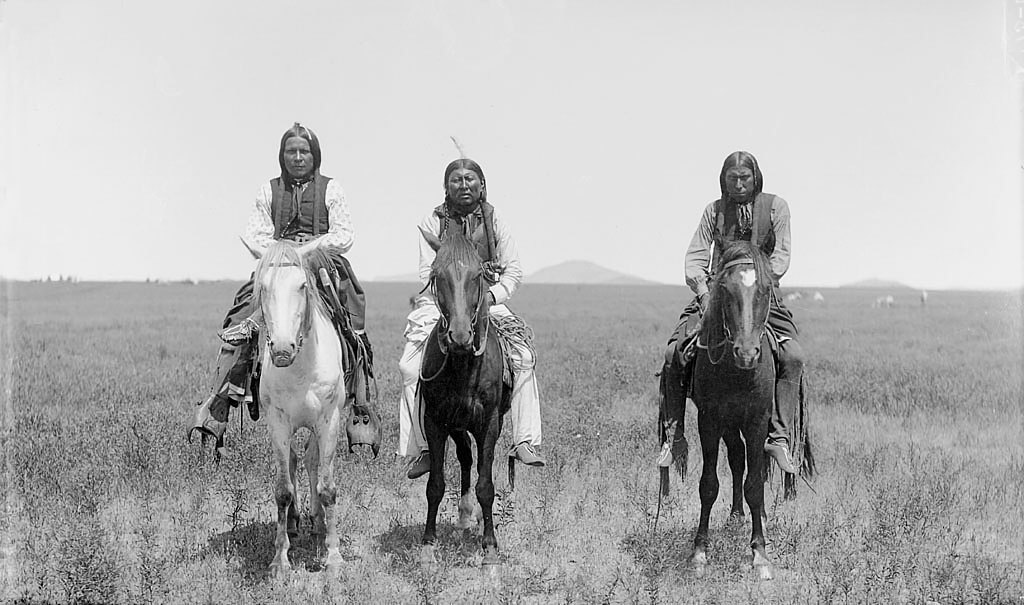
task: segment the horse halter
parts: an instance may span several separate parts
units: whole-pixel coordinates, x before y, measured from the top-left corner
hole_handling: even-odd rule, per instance
[[[430,290],[439,312],[438,346],[443,354],[448,355],[449,351],[446,337],[449,331],[450,321],[439,303],[436,286],[436,276],[432,274],[426,288]],[[470,330],[472,338],[475,342],[478,334],[477,326],[488,291],[484,285],[486,281],[483,272],[477,277],[478,287],[477,301],[474,307],[474,312],[470,321]],[[482,355],[486,347],[487,337],[490,321],[485,321],[482,337],[477,346],[473,351],[475,357]]]
[[[308,298],[310,293],[306,293],[306,304],[298,333],[296,339],[296,346],[295,353],[297,356],[301,349],[307,332],[311,323],[312,313]],[[269,350],[271,343],[271,332],[270,325],[272,321],[268,315],[263,310],[264,299],[262,296],[260,302],[260,311],[263,316],[267,329],[263,330],[265,342]],[[300,263],[290,263],[273,263],[266,266],[271,267],[279,268],[283,267],[296,267],[305,271],[304,266]],[[306,282],[308,288],[308,279]]]
[[[712,365],[716,365],[724,359],[727,345],[731,344],[735,344],[733,336],[728,324],[724,305],[719,305],[720,317],[720,323],[725,336],[722,341],[716,345],[709,344],[707,348],[709,360]],[[753,258],[739,258],[724,264],[720,269],[720,275],[724,276],[726,270],[736,266],[756,266]],[[767,326],[771,308],[770,302],[766,307],[765,314],[763,320],[758,325]],[[723,351],[717,360],[712,358],[711,351],[715,349]]]

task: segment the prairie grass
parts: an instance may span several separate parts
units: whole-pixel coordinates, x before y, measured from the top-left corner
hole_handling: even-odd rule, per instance
[[[276,511],[272,496],[273,464],[262,426],[234,414],[227,438],[235,456],[220,463],[183,437],[195,404],[207,393],[217,345],[215,332],[237,284],[14,284],[3,300],[3,449],[0,599],[26,603],[457,603],[1020,603],[1024,596],[1024,448],[1022,444],[1021,301],[1019,294],[932,292],[927,310],[907,303],[892,309],[870,309],[876,291],[825,290],[826,303],[792,303],[808,358],[808,381],[819,476],[792,501],[783,501],[777,476],[769,485],[767,531],[776,580],[759,583],[749,569],[749,524],[727,524],[730,489],[723,456],[719,504],[712,516],[709,573],[698,579],[687,565],[699,509],[696,460],[659,509],[655,461],[656,378],[664,342],[688,296],[679,287],[525,286],[512,305],[535,328],[543,403],[546,469],[518,469],[516,492],[507,490],[505,458],[499,456],[496,530],[505,566],[499,581],[482,578],[476,534],[455,529],[458,473],[450,453],[435,562],[422,563],[419,544],[426,512],[425,479],[408,481],[394,451],[402,332],[412,285],[368,284],[369,327],[375,350],[386,445],[377,461],[343,454],[336,461],[345,571],[338,577],[327,576],[305,522],[292,550],[293,573],[285,581],[268,578]],[[687,423],[692,457],[700,457],[692,408]],[[308,506],[308,481],[300,474],[301,505]]]

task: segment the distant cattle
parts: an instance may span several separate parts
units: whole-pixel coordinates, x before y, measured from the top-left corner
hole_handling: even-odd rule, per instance
[[[880,296],[872,303],[872,308],[890,308],[895,306],[895,298],[891,295],[886,295]]]
[[[813,301],[818,302],[824,302],[825,298],[824,297],[821,293],[816,291],[813,295]]]
[[[927,304],[928,297],[928,293],[926,290],[922,290],[920,294],[920,303],[922,307],[926,306]]]
[[[801,292],[793,292],[785,295],[785,301],[790,302],[801,300],[803,296]]]

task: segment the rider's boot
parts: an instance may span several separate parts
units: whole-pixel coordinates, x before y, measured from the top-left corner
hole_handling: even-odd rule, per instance
[[[790,447],[790,429],[800,409],[800,385],[803,367],[803,349],[795,339],[789,339],[779,345],[779,359],[775,401],[771,416],[770,433],[764,450],[776,460],[781,470],[787,473],[796,473],[797,470],[793,463]]]

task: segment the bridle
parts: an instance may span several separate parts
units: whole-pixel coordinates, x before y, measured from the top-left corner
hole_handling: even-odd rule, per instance
[[[725,357],[728,351],[727,347],[735,342],[727,321],[725,305],[719,305],[720,323],[725,337],[717,344],[707,344],[709,362],[713,365],[718,365]],[[720,269],[720,275],[724,277],[726,270],[736,266],[741,266],[748,265],[756,267],[753,257],[736,259],[724,264]],[[764,318],[759,325],[763,326],[767,326],[771,308],[771,302],[766,306]],[[721,351],[717,359],[714,358],[713,351]],[[774,296],[774,292],[769,295]]]
[[[306,334],[309,330],[312,318],[312,312],[309,297],[311,295],[308,290],[305,294],[306,299],[306,303],[298,334],[296,340],[296,347],[295,354],[298,354],[304,342]],[[269,328],[272,322],[271,315],[264,312],[265,297],[261,296],[260,301],[260,309],[263,320],[266,326],[264,330],[264,339],[267,346],[267,350],[270,350],[272,330]],[[286,262],[288,263],[276,263],[268,264],[267,267],[273,267],[277,268],[286,267],[297,267],[302,269],[305,277],[305,267],[300,263]],[[309,287],[309,280],[306,280],[307,290]]]
[[[481,356],[486,348],[490,324],[490,320],[485,320],[482,335],[477,328],[481,314],[482,308],[485,303],[488,291],[484,285],[486,281],[483,272],[477,277],[478,293],[477,298],[470,324],[470,329],[474,340],[477,344],[473,351],[475,357]],[[442,338],[448,334],[450,321],[439,303],[436,287],[436,275],[432,274],[425,290],[429,288],[439,312],[438,346],[447,358],[449,351],[446,338]],[[478,335],[482,336],[477,340]]]

